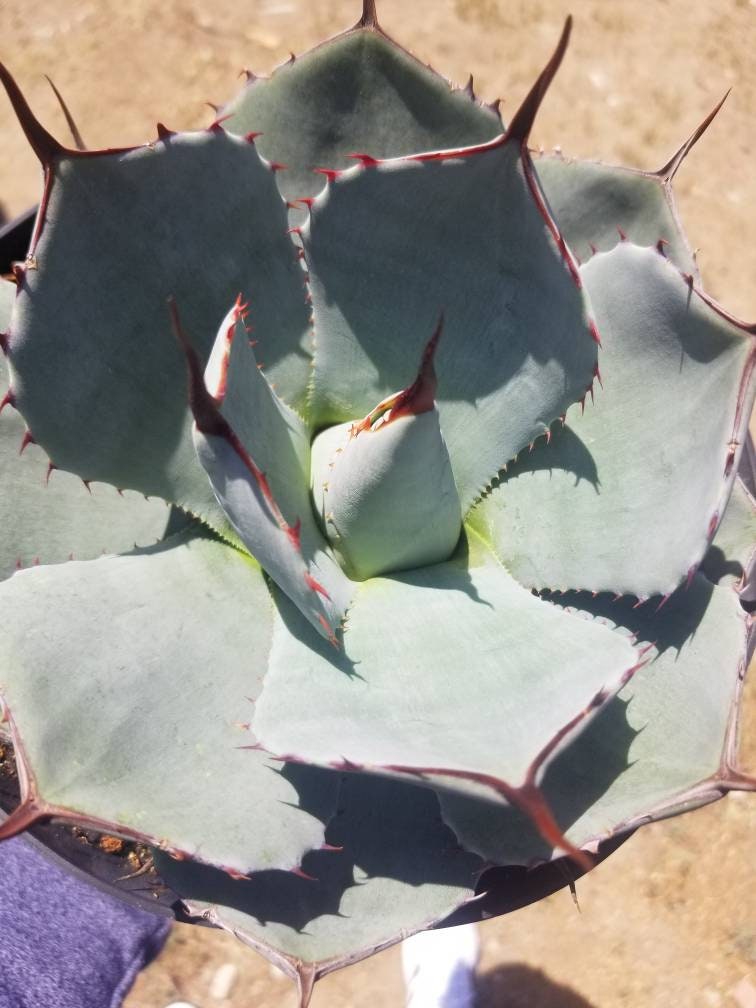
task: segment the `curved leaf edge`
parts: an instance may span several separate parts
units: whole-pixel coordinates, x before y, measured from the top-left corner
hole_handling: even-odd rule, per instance
[[[359,949],[347,955],[336,956],[316,962],[307,962],[284,953],[250,933],[224,920],[223,907],[217,904],[207,905],[189,900],[181,900],[181,908],[187,923],[203,923],[228,933],[259,954],[296,983],[300,1001],[300,1008],[306,1008],[316,983],[331,973],[355,964],[400,943],[411,935],[443,925],[443,921],[459,912],[479,897],[473,895],[463,900],[448,914],[441,919],[433,918],[413,927],[400,931],[381,941]]]
[[[123,497],[127,494],[139,497],[138,491],[125,490],[116,487],[112,484],[100,481],[86,481],[79,477],[81,484],[81,494],[87,493],[92,494],[92,487],[106,487]],[[44,565],[55,561],[48,560],[44,552],[40,550],[35,552],[31,562],[23,562],[21,556],[17,556],[16,563],[16,570],[21,570],[33,566]],[[45,492],[57,467],[48,461],[47,466],[43,463],[39,469],[39,488],[41,493]],[[184,509],[179,509],[191,520],[196,520],[202,523],[205,528],[214,535],[227,541],[230,546],[237,546],[234,542],[217,529],[213,528],[199,517]],[[37,443],[28,429],[22,437],[19,448],[19,454],[23,453],[29,445]],[[142,495],[146,501],[161,501],[166,507],[166,521],[170,521],[170,510],[173,505],[168,501],[161,497]],[[135,543],[136,548],[146,548],[150,543]],[[104,555],[114,555],[117,551],[104,549]],[[68,555],[69,560],[77,559],[73,552]],[[128,499],[122,503],[128,505]]]
[[[739,756],[740,724],[743,706],[743,694],[748,667],[748,656],[756,635],[756,622],[743,611],[743,641],[742,656],[737,672],[737,679],[731,702],[719,764],[716,770],[708,776],[653,806],[647,811],[623,821],[611,830],[590,838],[581,844],[581,848],[595,854],[600,844],[634,831],[640,826],[672,817],[717,801],[733,791],[756,792],[756,777],[739,768]],[[719,590],[731,590],[739,600],[741,592],[736,586],[724,585]],[[647,651],[654,648],[654,642],[639,642],[642,650]],[[565,607],[568,612],[572,607]]]
[[[279,71],[297,61],[307,57],[336,42],[362,32],[371,33],[379,36],[404,55],[408,57],[423,71],[429,71],[447,86],[450,92],[466,94],[472,103],[487,112],[491,113],[501,121],[500,108],[501,98],[488,102],[479,99],[474,90],[473,74],[469,75],[467,83],[463,86],[458,85],[435,68],[431,64],[424,61],[385,31],[378,21],[376,5],[372,0],[364,0],[362,15],[355,24],[323,40],[297,56],[293,52],[268,74],[259,74],[245,68],[240,73],[246,77],[246,84],[242,89],[221,105],[212,105],[216,115],[215,121],[222,120],[228,107],[234,102],[238,101],[249,88],[260,85],[272,80]]]
[[[44,178],[43,192],[37,212],[29,248],[24,263],[14,264],[13,273],[16,285],[16,295],[20,291],[27,271],[36,269],[35,253],[46,223],[48,206],[54,183],[56,164],[63,159],[91,159],[153,148],[156,142],[169,142],[173,137],[211,133],[223,133],[240,140],[236,134],[226,131],[218,117],[204,130],[174,131],[158,123],[156,140],[130,146],[87,150],[67,147],[55,139],[36,118],[14,78],[4,65],[0,62],[0,82],[4,87],[22,130],[43,168]],[[199,521],[231,546],[247,552],[229,524],[223,522],[215,515],[193,511],[178,501],[162,497],[166,504],[178,507],[191,517]],[[10,323],[0,337],[0,348],[8,360],[11,381],[8,390],[0,405],[0,412],[6,406],[17,408],[12,383],[13,314]],[[258,153],[261,162],[273,175],[283,167],[264,158]],[[58,467],[51,457],[48,461],[47,480]],[[254,135],[250,134],[241,139],[254,146]],[[90,482],[85,475],[73,472],[81,478],[85,486]],[[140,492],[138,487],[114,487],[119,491],[130,488]],[[306,298],[305,276],[303,272],[303,291]],[[307,424],[308,418],[295,411]],[[30,431],[29,438],[38,443]],[[296,252],[296,243],[292,242]]]
[[[682,271],[665,256],[663,243],[657,243],[656,250],[680,276],[689,288],[690,294],[696,296],[724,321],[740,332],[743,338],[751,340],[751,346],[742,368],[723,478],[723,485],[718,504],[708,522],[705,545],[697,559],[691,557],[691,564],[676,586],[664,595],[635,596],[630,593],[617,592],[615,599],[636,598],[637,606],[656,601],[660,609],[680,585],[691,583],[712,544],[724,516],[748,439],[748,426],[756,398],[756,323],[745,322],[732,314],[697,283],[692,275]],[[507,461],[480,495],[465,516],[465,522],[469,523],[477,505],[494,489],[506,480],[508,467],[519,459],[519,454]],[[601,593],[575,585],[559,586],[541,585],[536,591],[554,594],[587,591],[594,596]],[[471,526],[502,565],[507,566],[479,521]],[[550,443],[554,421],[544,437],[546,448]],[[621,235],[617,241],[633,244],[627,235]],[[594,401],[593,382],[586,393]],[[585,409],[585,397],[580,403],[582,416]],[[566,426],[566,417],[559,417],[561,426]],[[600,256],[611,254],[611,250],[594,254]],[[601,385],[600,372],[595,375]],[[532,452],[535,441],[528,448]]]
[[[732,790],[756,790],[756,781],[736,769],[739,705],[745,673],[744,666],[739,679],[737,699],[733,704],[728,736],[719,772],[643,815],[620,825],[610,834],[590,840],[584,845],[584,850],[595,853],[599,845],[610,839],[635,830],[640,825],[675,815],[719,799]],[[0,698],[1,719],[8,726],[17,756],[19,779],[24,785],[26,793],[22,800],[23,814],[17,821],[25,823],[11,833],[7,832],[10,821],[17,813],[12,814],[0,828],[0,839],[24,830],[41,819],[54,817],[74,822],[79,825],[119,835],[155,846],[172,856],[181,859],[188,857],[203,863],[200,857],[177,850],[143,834],[97,820],[79,816],[66,809],[59,809],[47,803],[37,795],[33,773],[25,760],[22,742],[15,731],[12,715]],[[276,952],[251,936],[227,926],[213,909],[193,909],[191,904],[185,903],[187,915],[200,917],[217,927],[230,931],[247,944],[254,948],[298,982],[302,1003],[306,1004],[315,981],[335,970],[343,967],[399,942],[408,935],[401,935],[348,957],[341,957],[316,964],[305,964]],[[40,146],[46,133],[32,117],[33,123],[20,112],[3,74],[0,78],[5,85],[23,128],[39,157],[41,148],[46,156],[61,153],[67,156],[93,156],[128,152],[150,144],[83,152],[70,150],[59,145],[46,151]],[[719,109],[723,99],[692,139],[687,141],[667,166],[656,172],[647,172],[616,166],[620,170],[639,174],[656,179],[661,186],[675,220],[680,223],[671,186],[671,179],[685,156]],[[50,190],[48,162],[43,161],[46,177],[45,191],[38,215],[29,255],[23,268],[16,271],[17,280],[23,276],[22,269],[33,268],[33,251],[44,225],[45,209]],[[231,546],[249,555],[248,551],[228,534],[215,526],[206,515],[196,514],[178,505],[183,512],[201,522],[206,529]],[[390,41],[407,52],[382,30],[376,21],[369,22],[363,12],[363,18],[352,28],[336,37],[360,30],[378,31]],[[698,288],[691,285],[695,291],[724,317],[750,332],[756,331],[756,327],[748,326],[736,320]],[[477,100],[472,92],[472,79],[464,89],[456,88],[444,77],[452,90],[465,90],[479,106],[498,112],[498,101],[488,105]],[[158,133],[160,140],[173,133],[158,125]],[[433,921],[414,929],[412,933],[433,926]],[[216,119],[208,129],[224,129]],[[349,171],[354,172],[367,169],[368,165],[364,163]],[[437,73],[432,67],[417,60],[420,65]],[[366,1],[365,10],[374,9],[374,5]],[[50,461],[48,475],[57,467]],[[593,395],[593,382],[585,392]],[[550,430],[544,434],[547,444],[550,439]],[[421,160],[411,157],[396,160]],[[267,79],[252,75],[255,80]],[[472,153],[478,148],[470,148],[468,153]],[[753,369],[752,358],[749,369]],[[585,870],[593,868],[591,863]],[[585,396],[580,405],[584,406]]]
[[[643,826],[693,811],[725,798],[730,792],[756,792],[756,776],[741,769],[739,757],[740,725],[743,708],[743,694],[751,650],[756,638],[756,621],[743,612],[743,649],[734,692],[731,700],[719,764],[713,773],[685,788],[674,792],[648,809],[622,820],[610,828],[576,841],[583,860],[561,854],[555,850],[550,858],[537,857],[525,865],[519,862],[491,863],[488,868],[499,869],[515,868],[529,872],[548,866],[558,866],[564,878],[558,888],[575,881],[596,866],[617,846]],[[491,914],[480,915],[474,900],[483,901],[488,892],[481,886],[468,911],[450,916],[448,923],[443,922],[438,926],[453,926],[468,920],[484,920]],[[655,650],[654,642],[638,640],[631,638],[643,656]],[[571,612],[578,612],[579,606],[566,606],[561,602],[552,602],[545,596],[545,601]],[[606,620],[580,610],[581,617],[607,625]],[[740,589],[727,584],[719,590],[732,590],[739,598]],[[455,826],[444,817],[442,803],[442,817],[453,833]],[[621,624],[615,624],[614,631],[622,634]],[[504,913],[520,907],[511,905]],[[570,591],[570,596],[581,594]],[[550,889],[544,896],[557,889]]]
[[[11,812],[0,809],[0,843],[26,833],[43,823],[54,822],[69,827],[76,827],[123,839],[131,843],[141,844],[160,851],[176,861],[190,861],[222,871],[233,880],[246,880],[256,875],[256,871],[245,873],[235,868],[204,857],[197,850],[189,851],[175,845],[168,839],[152,835],[117,822],[89,815],[83,811],[49,802],[39,793],[34,772],[9,708],[0,693],[0,739],[6,736],[13,750],[21,800]],[[301,862],[310,851],[329,850],[325,842],[321,846],[304,850],[298,864],[281,866],[278,870],[302,876]],[[268,872],[271,868],[261,868],[258,872]],[[323,823],[323,834],[328,826]]]
[[[688,241],[674,192],[673,181],[678,171],[695,145],[700,140],[720,111],[729,95],[731,88],[726,93],[661,168],[654,170],[640,169],[601,160],[573,157],[564,153],[561,147],[554,149],[553,153],[548,153],[542,148],[529,150],[536,164],[539,160],[554,158],[567,164],[582,163],[646,179],[659,186],[680,240],[687,251],[695,267],[693,277],[698,287],[702,286],[701,276],[697,266],[695,254]],[[617,240],[632,239],[632,234],[626,234],[618,225],[617,232]],[[659,235],[659,243],[664,244],[666,240],[663,235]]]
[[[301,256],[305,266],[305,282],[308,303],[312,302],[310,282],[310,269],[307,258],[306,241],[311,224],[313,207],[319,207],[328,200],[332,188],[380,165],[400,166],[441,160],[471,158],[513,143],[519,146],[519,156],[530,195],[548,231],[565,268],[579,292],[584,290],[579,270],[580,265],[568,246],[557,221],[553,215],[542,187],[537,177],[527,141],[539,108],[560,66],[570,38],[572,21],[568,16],[556,48],[503,133],[489,141],[461,148],[416,153],[392,158],[376,158],[364,153],[348,155],[357,161],[354,167],[341,170],[318,169],[327,179],[318,196],[299,201],[307,207],[309,214],[307,221],[302,225],[291,228],[291,232],[300,240]],[[543,424],[543,431],[520,450],[532,449],[541,436],[549,444],[555,422],[565,423],[567,409],[578,403],[584,411],[587,396],[594,398],[594,384],[602,379],[597,362],[583,394],[548,424]],[[311,378],[307,390],[308,413],[312,410],[316,391],[317,323],[313,313],[311,317],[313,342]],[[491,488],[492,482],[518,457],[519,452],[512,458],[504,460],[497,473],[492,474],[490,481],[472,494],[472,501],[466,509],[465,519]],[[601,346],[600,335],[590,311],[590,305],[586,304],[587,332],[598,350]]]
[[[190,860],[222,871],[233,879],[247,879],[256,872],[245,874],[232,867],[204,857],[197,851],[186,850],[172,843],[169,839],[151,834],[118,822],[90,815],[79,809],[59,805],[46,799],[40,790],[33,767],[11,709],[4,697],[0,686],[0,738],[6,739],[12,746],[19,791],[19,802],[11,812],[5,812],[0,807],[0,843],[25,833],[39,824],[53,821],[71,827],[75,826],[118,837],[162,851],[171,858],[181,861]],[[208,535],[204,526],[194,524],[162,540],[157,546],[138,548],[123,555],[142,555],[172,543],[179,545],[199,534],[202,538],[219,541],[220,537],[211,531]],[[284,865],[280,870],[300,874],[301,865]],[[328,849],[324,842],[322,846],[302,851],[300,862],[310,850]],[[250,561],[258,567],[257,561],[245,550],[239,550]],[[270,585],[266,577],[265,581],[270,595]],[[324,823],[323,838],[328,824]],[[97,559],[85,562],[97,563]]]
[[[388,776],[415,783],[435,791],[452,789],[451,780],[458,779],[485,786],[499,799],[516,807],[531,820],[534,827],[544,840],[565,853],[586,872],[592,867],[588,854],[567,840],[541,791],[538,783],[541,772],[554,754],[564,745],[569,745],[586,723],[614,698],[649,660],[646,656],[652,645],[638,648],[633,640],[636,661],[619,676],[616,681],[599,689],[583,708],[565,723],[531,760],[522,782],[518,785],[489,774],[440,766],[359,763],[345,758],[324,763],[304,758],[295,753],[278,753],[270,750],[260,738],[244,748],[264,753],[277,762],[321,766],[339,772],[360,772]],[[473,529],[469,533],[479,539]]]

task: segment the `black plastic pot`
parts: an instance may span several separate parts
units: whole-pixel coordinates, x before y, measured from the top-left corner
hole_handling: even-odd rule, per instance
[[[37,208],[33,207],[0,228],[0,273],[9,273],[13,262],[23,260],[30,244]]]

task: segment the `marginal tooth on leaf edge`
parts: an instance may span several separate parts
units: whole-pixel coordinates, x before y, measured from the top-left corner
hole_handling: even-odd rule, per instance
[[[381,159],[377,159],[366,153],[353,152],[346,155],[348,158],[361,162],[362,167],[366,169],[377,166],[381,163]]]
[[[296,866],[288,870],[290,873],[298,877],[308,881],[318,882],[320,880],[315,877],[305,872],[301,866]]]
[[[340,170],[330,169],[327,168],[317,167],[312,169],[314,173],[324,175],[329,183],[333,182],[340,177],[344,173]]]
[[[206,132],[219,134],[223,134],[226,132],[223,124],[231,118],[233,114],[229,113],[228,114],[218,117],[208,126]]]
[[[19,449],[19,455],[22,455],[27,447],[31,444],[35,444],[37,443],[31,431],[28,428],[23,434]]]

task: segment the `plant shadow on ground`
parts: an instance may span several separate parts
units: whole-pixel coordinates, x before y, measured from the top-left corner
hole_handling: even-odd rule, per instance
[[[542,971],[520,963],[500,965],[480,975],[476,981],[476,1008],[595,1008],[592,1002],[588,1001],[569,987],[552,980]]]

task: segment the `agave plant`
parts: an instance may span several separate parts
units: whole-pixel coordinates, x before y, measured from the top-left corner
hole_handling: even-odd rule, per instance
[[[3,581],[0,684],[22,795],[0,829],[5,838],[52,817],[151,843],[161,876],[183,899],[182,913],[232,930],[298,980],[304,1004],[317,978],[422,928],[476,914],[490,865],[534,865],[567,854],[583,872],[594,865],[601,844],[755,782],[737,768],[737,715],[747,655],[748,624],[737,593],[753,547],[754,505],[736,475],[753,401],[754,329],[735,320],[705,293],[673,206],[671,179],[714,113],[660,172],[647,173],[529,153],[532,122],[562,59],[571,26],[508,126],[468,88],[457,90],[386,36],[369,1],[356,27],[246,86],[205,132],[177,134],[160,125],[156,140],[138,149],[67,150],[37,121],[7,70],[0,77],[44,172],[44,191],[28,259],[1,288],[12,422],[4,420],[3,549]],[[48,454],[49,490],[40,491],[39,450]]]

